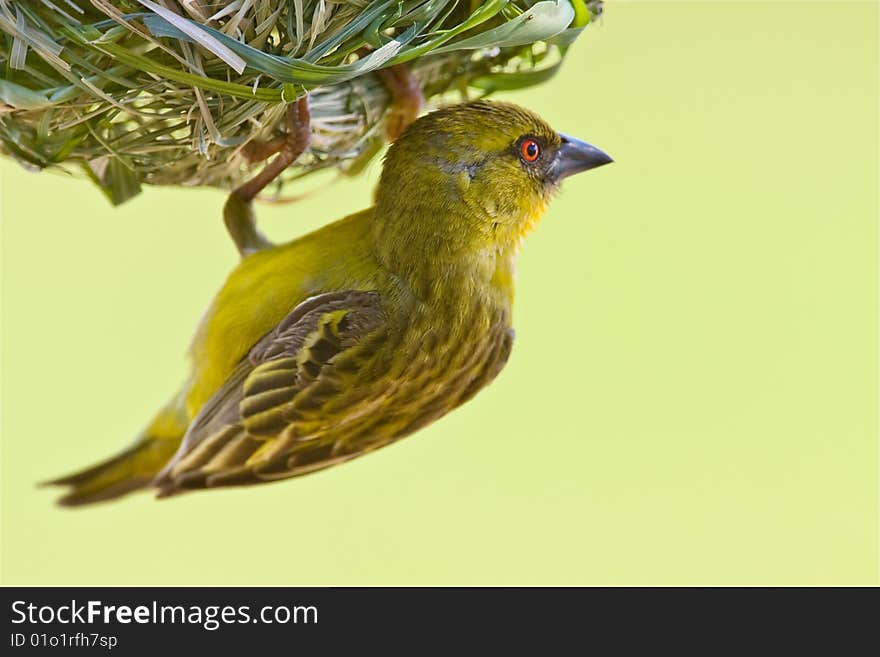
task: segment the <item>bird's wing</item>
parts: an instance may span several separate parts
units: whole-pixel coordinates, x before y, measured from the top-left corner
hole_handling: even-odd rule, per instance
[[[256,344],[193,421],[176,455],[154,482],[163,496],[191,488],[253,483],[298,475],[343,461],[369,449],[369,445],[360,445],[355,451],[340,438],[356,435],[367,411],[378,403],[384,369],[379,347],[387,338],[387,322],[377,292],[348,291],[315,296],[299,304],[277,327]]]

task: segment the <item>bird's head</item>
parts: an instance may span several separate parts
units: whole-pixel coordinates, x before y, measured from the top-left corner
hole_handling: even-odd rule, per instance
[[[479,101],[449,107],[428,114],[414,122],[388,150],[376,198],[376,237],[397,252],[395,259],[406,258],[404,251],[422,257],[425,253],[436,256],[514,250],[542,216],[550,199],[565,177],[612,162],[608,155],[591,145],[557,132],[534,113],[510,103]]]

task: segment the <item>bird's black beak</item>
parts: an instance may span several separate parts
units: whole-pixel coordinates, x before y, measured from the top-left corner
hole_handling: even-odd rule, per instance
[[[590,144],[561,133],[562,144],[558,150],[551,168],[557,180],[613,162],[612,158],[601,150]]]

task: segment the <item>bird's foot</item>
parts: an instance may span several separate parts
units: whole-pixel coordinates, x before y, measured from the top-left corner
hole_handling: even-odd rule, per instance
[[[255,176],[232,192],[245,201],[251,201],[270,183],[274,180],[308,148],[311,138],[311,131],[308,99],[304,96],[287,107],[285,119],[285,135],[263,142],[251,142],[245,145],[243,153],[250,162],[262,161],[273,155],[277,156]]]
[[[270,241],[257,229],[252,204],[253,199],[288,167],[308,148],[311,137],[310,117],[307,96],[287,106],[285,121],[286,135],[263,142],[251,142],[245,145],[243,152],[246,158],[251,162],[261,161],[275,155],[256,176],[234,190],[230,195],[224,207],[224,221],[228,231],[240,254],[244,256],[271,245]]]
[[[395,141],[411,123],[418,117],[424,102],[421,86],[406,64],[400,64],[376,71],[378,76],[390,93],[392,98],[385,124],[385,132],[389,141]]]

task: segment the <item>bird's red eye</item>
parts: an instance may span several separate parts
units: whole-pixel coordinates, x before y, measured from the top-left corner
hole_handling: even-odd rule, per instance
[[[533,163],[540,157],[540,146],[534,139],[528,138],[521,141],[520,150],[521,156],[524,161],[528,163]]]

